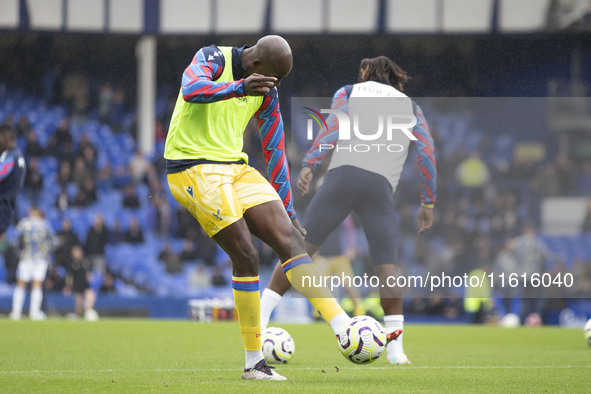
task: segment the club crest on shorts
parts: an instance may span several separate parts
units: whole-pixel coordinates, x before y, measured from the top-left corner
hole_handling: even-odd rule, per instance
[[[217,212],[212,213],[212,215],[216,218],[221,221],[223,220],[220,214],[220,209],[218,209]]]

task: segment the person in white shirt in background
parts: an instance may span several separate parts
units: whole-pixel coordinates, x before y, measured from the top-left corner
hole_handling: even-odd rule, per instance
[[[56,244],[55,234],[49,222],[45,219],[42,211],[35,207],[31,207],[27,216],[18,223],[17,227],[20,256],[17,272],[17,284],[13,293],[12,311],[9,317],[13,320],[20,320],[26,295],[27,283],[32,282],[29,314],[30,320],[45,320],[45,314],[40,310],[43,298],[43,284],[51,259],[51,254]]]

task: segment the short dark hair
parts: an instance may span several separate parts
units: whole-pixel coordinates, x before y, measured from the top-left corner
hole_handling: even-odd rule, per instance
[[[412,78],[400,66],[386,56],[379,56],[374,58],[363,58],[360,65],[360,80],[361,76],[362,70],[366,70],[365,80],[369,80],[388,84],[403,92],[404,84]]]

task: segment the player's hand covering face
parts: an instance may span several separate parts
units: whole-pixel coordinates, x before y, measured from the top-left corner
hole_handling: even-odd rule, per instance
[[[245,79],[244,84],[246,95],[255,96],[262,96],[266,94],[274,87],[275,87],[278,81],[276,77],[269,77],[256,73],[254,73]]]

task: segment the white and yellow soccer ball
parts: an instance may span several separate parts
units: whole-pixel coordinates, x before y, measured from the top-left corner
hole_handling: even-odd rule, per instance
[[[349,322],[344,325],[339,334],[338,339],[338,345],[343,355],[352,362],[358,364],[364,364],[371,363],[381,356],[385,351],[387,343],[385,330],[381,324],[373,318],[368,316],[355,316]]]
[[[584,337],[589,346],[591,346],[591,319],[589,319],[585,324],[583,329]]]
[[[272,363],[286,363],[293,357],[295,349],[295,344],[290,334],[284,329],[276,327],[270,327],[263,330],[261,338],[262,340],[262,352],[267,362]]]

